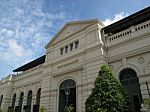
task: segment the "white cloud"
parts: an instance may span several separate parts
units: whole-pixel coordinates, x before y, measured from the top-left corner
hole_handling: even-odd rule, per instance
[[[20,57],[24,55],[25,52],[22,46],[19,45],[16,40],[12,39],[9,39],[8,42],[8,46],[10,50],[16,57]]]
[[[42,11],[38,9],[32,12],[32,14],[36,16],[42,17],[46,16],[45,13],[42,12]]]
[[[5,28],[0,31],[3,33],[4,33],[8,30]]]
[[[12,37],[13,36],[15,32],[13,30],[5,28],[2,28],[0,31],[0,35],[3,35],[5,37]],[[2,37],[1,36],[1,38],[2,38]]]
[[[42,55],[44,55],[45,50],[44,47],[46,44],[55,33],[65,20],[69,19],[69,18],[67,14],[62,8],[60,9],[58,8],[59,6],[50,11],[44,8],[43,7],[46,1],[42,0],[24,0],[20,1],[16,0],[11,1],[11,0],[6,1],[4,0],[4,3],[0,5],[1,18],[0,25],[0,65],[5,65],[3,64],[9,65],[7,69],[9,71],[10,71],[23,64],[29,62],[29,61],[38,57]],[[0,70],[0,75],[6,72],[4,70],[3,73]],[[12,68],[9,67],[11,66]]]
[[[46,23],[45,21],[45,26],[49,27],[49,28],[53,27],[53,25],[52,21],[47,21]]]
[[[117,14],[116,14],[114,18],[110,19],[106,19],[102,22],[107,26],[122,19],[127,16],[128,16],[128,14],[124,12],[122,12]]]
[[[19,8],[16,8],[15,13],[15,15],[21,17],[24,13],[25,12],[21,9]]]
[[[52,20],[59,19],[65,19],[66,18],[66,14],[63,12],[61,12],[59,13],[54,14],[52,13],[47,14],[47,17]]]
[[[14,34],[15,33],[11,30],[7,30],[6,35],[7,33],[7,37],[12,37]]]

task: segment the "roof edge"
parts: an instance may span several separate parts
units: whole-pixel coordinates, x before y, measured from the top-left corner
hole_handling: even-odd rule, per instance
[[[105,27],[102,29],[106,32],[104,33],[110,33],[117,32],[117,27],[119,26],[118,30],[124,30],[127,26],[131,27],[129,26],[135,25],[140,22],[148,19],[149,17],[150,19],[150,13],[149,15],[150,11],[150,6],[147,7],[143,9],[128,16],[120,20]]]
[[[27,70],[41,64],[45,62],[45,59],[46,55],[44,55],[36,59],[34,59],[34,60],[27,63],[21,66],[14,70],[12,71],[15,72],[19,72]]]

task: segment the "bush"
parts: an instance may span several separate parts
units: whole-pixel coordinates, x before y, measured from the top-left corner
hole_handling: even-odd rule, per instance
[[[70,105],[65,107],[65,108],[64,112],[73,112],[74,108],[72,104]]]
[[[44,106],[40,107],[40,112],[46,112],[46,110]]]
[[[144,98],[144,105],[148,105],[150,108],[150,98],[146,98],[145,100]]]
[[[0,107],[0,112],[2,112],[2,109]]]
[[[104,65],[101,68],[101,70],[98,75],[94,84],[94,89],[93,87],[91,95],[88,98],[85,103],[85,108],[86,112],[131,112],[130,109],[130,101],[128,96],[124,90],[123,86],[120,83],[113,75],[112,71],[110,70],[108,66]]]

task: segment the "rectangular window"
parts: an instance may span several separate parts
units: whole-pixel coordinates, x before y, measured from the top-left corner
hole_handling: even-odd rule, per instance
[[[70,46],[70,51],[74,50],[73,49],[73,43],[71,43]]]
[[[79,41],[76,41],[75,44],[75,48],[76,50],[79,46]]]
[[[69,52],[68,51],[68,46],[66,46],[65,49],[65,53]]]
[[[63,48],[60,49],[60,54],[63,55]]]

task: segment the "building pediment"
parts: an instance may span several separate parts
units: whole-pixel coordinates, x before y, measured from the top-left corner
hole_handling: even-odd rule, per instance
[[[81,31],[87,27],[99,21],[97,20],[99,19],[94,19],[90,20],[84,20],[80,21],[70,22],[66,23],[61,29],[54,37],[46,46],[45,48],[51,47],[50,46],[55,44],[63,40],[69,36],[70,36],[80,31]]]

